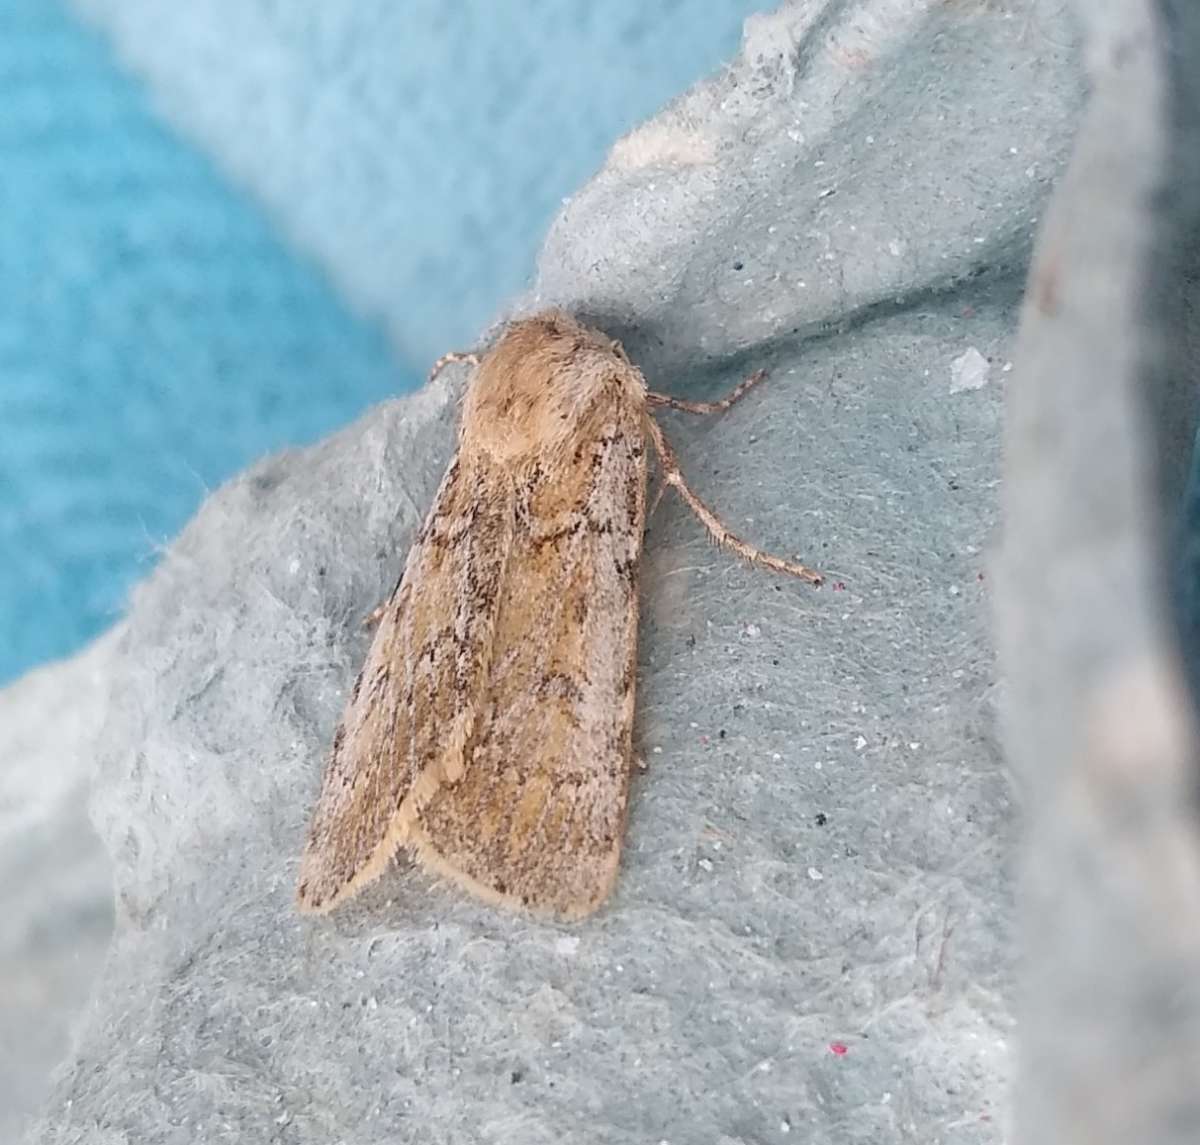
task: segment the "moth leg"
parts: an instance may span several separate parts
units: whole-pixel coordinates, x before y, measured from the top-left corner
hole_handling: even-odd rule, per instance
[[[368,629],[372,629],[377,626],[387,609],[390,603],[390,598],[380,604],[369,614],[362,621],[362,627]]]
[[[658,453],[664,481],[675,488],[719,546],[730,549],[748,562],[819,585],[823,582],[823,575],[798,563],[791,562],[759,549],[734,535],[689,487],[684,479],[675,454],[654,418],[647,412],[645,416],[648,431]]]
[[[659,483],[652,501],[645,515],[647,521],[652,517],[663,497],[666,491],[667,485],[665,481]]]
[[[446,366],[459,362],[465,362],[477,367],[481,361],[479,355],[473,352],[449,352],[438,358],[433,365],[428,376],[428,382],[433,382]]]
[[[647,393],[648,403],[653,406],[660,406],[695,414],[712,414],[726,411],[752,388],[766,377],[766,369],[760,369],[745,379],[723,398],[709,402],[692,402],[652,392]]]

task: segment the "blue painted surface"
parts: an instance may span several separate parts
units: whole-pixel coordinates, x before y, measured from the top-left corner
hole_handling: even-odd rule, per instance
[[[0,7],[0,558],[0,682],[41,661],[70,652],[120,616],[130,586],[150,569],[160,546],[184,524],[207,490],[270,449],[317,439],[367,406],[413,384],[395,363],[382,333],[349,315],[318,270],[284,247],[255,203],[225,183],[204,158],[151,115],[143,88],[115,68],[106,45],[52,0],[5,0]]]

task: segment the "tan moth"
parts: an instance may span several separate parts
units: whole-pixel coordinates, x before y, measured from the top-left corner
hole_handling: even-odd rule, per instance
[[[480,363],[464,400],[456,451],[391,597],[377,610],[378,628],[334,739],[301,862],[297,901],[304,912],[328,912],[380,875],[398,849],[488,902],[569,918],[585,917],[605,900],[617,875],[632,765],[639,566],[644,530],[648,447],[653,444],[665,484],[675,487],[715,540],[748,561],[819,584],[815,571],[760,551],[734,536],[689,488],[650,408],[661,405],[701,414],[725,410],[764,375],[756,373],[720,402],[692,403],[653,394],[618,344],[555,309],[511,323]]]

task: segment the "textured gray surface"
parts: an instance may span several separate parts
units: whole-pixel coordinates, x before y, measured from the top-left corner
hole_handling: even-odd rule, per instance
[[[1002,670],[1008,683],[1008,754],[1028,793],[1023,863],[1025,972],[1016,1140],[1023,1145],[1115,1145],[1151,1141],[1183,1145],[1200,1139],[1200,747],[1171,582],[1182,539],[1185,620],[1195,681],[1200,484],[1184,499],[1200,400],[1200,297],[1200,10],[1190,1],[1085,5],[1091,98],[1070,168],[1055,193],[1030,279],[1007,418],[1005,532],[998,614]]]
[[[88,816],[95,741],[104,720],[108,693],[106,674],[117,638],[116,629],[74,659],[32,673],[0,693],[0,870],[3,874],[3,925],[0,929],[0,1141],[16,1140],[22,1119],[46,1093],[48,1071],[67,1052],[71,1023],[85,1002],[112,933],[111,868]]]
[[[568,204],[547,245],[529,305],[569,301],[623,336],[655,387],[706,395],[764,364],[772,380],[722,419],[665,419],[693,484],[747,537],[825,568],[831,583],[817,591],[741,567],[713,550],[675,500],[663,500],[646,536],[638,737],[650,771],[637,777],[623,869],[611,905],[585,925],[549,926],[481,907],[403,865],[331,921],[300,922],[290,906],[296,857],[326,744],[367,639],[356,623],[391,584],[449,453],[458,373],[407,401],[388,404],[318,447],[269,460],[212,497],[139,594],[109,667],[111,690],[92,814],[114,860],[118,929],[81,1034],[31,1142],[313,1141],[536,1142],[1000,1141],[1010,1066],[1012,794],[993,731],[994,676],[987,627],[1003,389],[1032,227],[1069,146],[1081,95],[1070,25],[1054,6],[877,2],[794,6],[749,28],[749,52],[726,73],[618,147],[608,169]],[[991,361],[984,386],[953,393],[974,352]]]

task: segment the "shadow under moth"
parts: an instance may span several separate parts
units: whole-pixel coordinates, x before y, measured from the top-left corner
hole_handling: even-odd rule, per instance
[[[678,491],[717,543],[756,564],[819,584],[817,572],[758,550],[733,535],[685,483],[675,456],[650,410],[657,405],[706,414],[726,409],[764,375],[754,374],[718,403],[687,402],[651,393],[620,345],[558,310],[511,323],[481,362],[472,355],[449,355],[434,368],[464,357],[479,366],[463,401],[457,448],[391,597],[376,611],[377,631],[333,742],[301,863],[297,897],[301,911],[323,913],[344,902],[381,874],[401,846],[426,867],[489,902],[572,920],[591,914],[606,898],[617,874],[632,769],[639,565],[646,517],[647,449],[654,446],[664,482]]]

